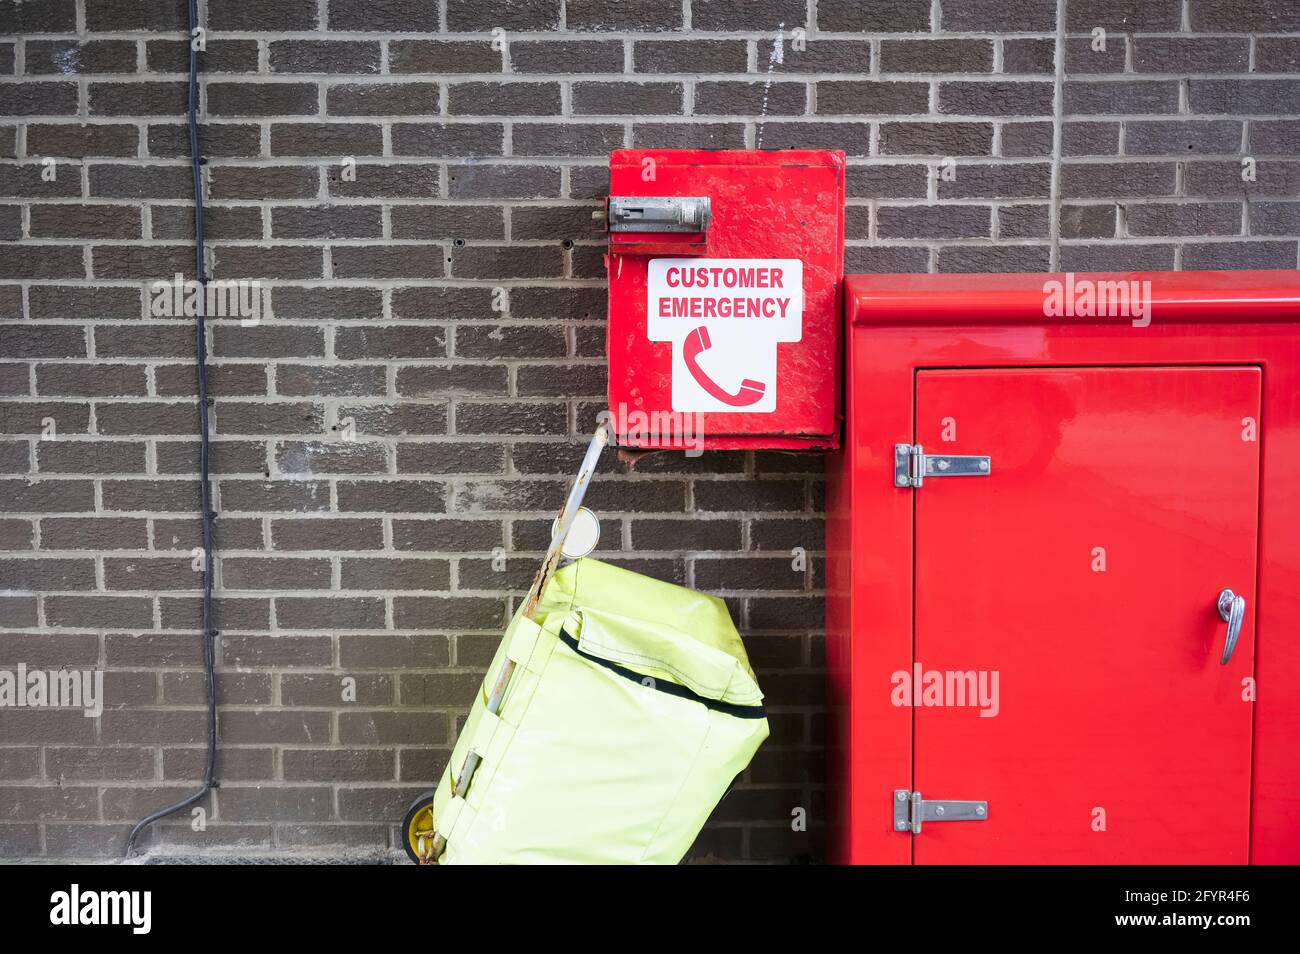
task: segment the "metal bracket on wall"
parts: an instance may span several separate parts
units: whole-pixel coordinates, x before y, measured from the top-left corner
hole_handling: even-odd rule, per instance
[[[609,198],[607,213],[609,230],[613,232],[683,232],[694,233],[707,231],[711,218],[711,205],[709,197],[632,197],[614,196]]]
[[[925,454],[922,445],[896,444],[894,458],[894,485],[901,488],[909,487],[920,488],[927,477],[988,476],[991,471],[991,458],[987,456]]]
[[[907,790],[895,790],[893,794],[893,827],[895,831],[909,831],[913,834],[921,834],[923,821],[935,822],[944,821],[982,821],[988,818],[988,801],[932,800],[923,800],[920,793]]]

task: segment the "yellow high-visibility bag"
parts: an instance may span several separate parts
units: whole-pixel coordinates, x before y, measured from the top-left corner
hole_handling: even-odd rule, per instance
[[[591,559],[582,559],[555,572],[531,615],[520,611],[510,623],[430,805],[407,819],[408,842],[437,830],[442,863],[678,863],[721,798],[769,733],[761,692],[739,636],[722,600]],[[488,709],[499,671],[514,662],[496,714]],[[472,758],[476,766],[462,795],[453,776]]]

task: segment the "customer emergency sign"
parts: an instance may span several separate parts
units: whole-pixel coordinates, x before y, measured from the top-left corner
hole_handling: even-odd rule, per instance
[[[800,341],[802,334],[803,300],[802,261],[792,259],[662,258],[648,261],[647,333],[650,340],[672,342],[672,410],[688,412],[744,412],[770,413],[776,410],[777,343]]]

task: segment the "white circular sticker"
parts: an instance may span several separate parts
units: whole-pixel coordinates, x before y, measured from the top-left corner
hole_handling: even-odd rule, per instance
[[[576,559],[586,556],[596,548],[600,535],[600,524],[597,515],[592,511],[584,507],[579,507],[562,544],[561,551],[563,556],[570,559]],[[552,527],[553,533],[558,523],[558,517]]]

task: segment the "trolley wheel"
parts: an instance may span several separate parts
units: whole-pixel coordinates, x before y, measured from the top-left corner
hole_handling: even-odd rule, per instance
[[[403,820],[404,839],[403,846],[408,857],[416,864],[420,864],[419,842],[421,837],[432,840],[434,826],[433,811],[434,790],[429,790],[415,799],[407,810]]]

